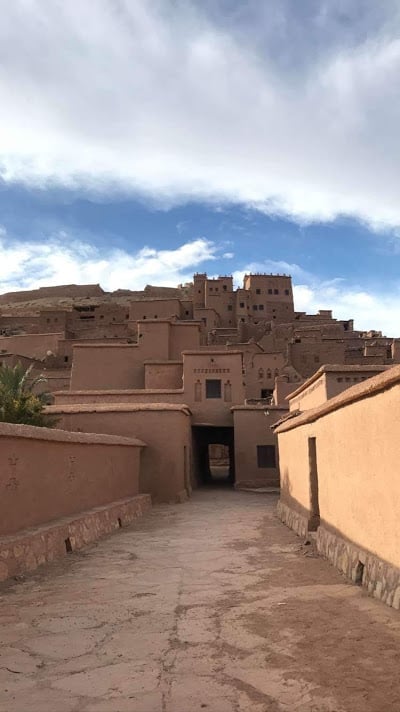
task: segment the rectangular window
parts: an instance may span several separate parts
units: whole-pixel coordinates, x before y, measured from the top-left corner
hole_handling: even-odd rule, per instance
[[[255,312],[258,308],[257,305],[253,305],[253,309]]]
[[[257,288],[259,289],[256,289],[256,293],[257,295],[261,294],[261,289]]]
[[[228,305],[228,311],[232,311],[233,308],[232,305]]]
[[[285,295],[289,295],[289,289],[285,289]]]
[[[205,383],[206,385],[206,399],[217,399],[221,398],[221,379],[206,379]]]
[[[244,302],[240,302],[240,308],[244,308],[245,306]]]
[[[279,294],[279,290],[278,289],[274,289],[274,293],[275,295]]]
[[[272,295],[273,294],[273,290],[272,289],[268,289],[268,294]]]
[[[262,304],[258,306],[259,310],[264,310],[264,304],[263,306]]]
[[[259,468],[276,468],[276,462],[275,445],[257,445],[257,464]]]

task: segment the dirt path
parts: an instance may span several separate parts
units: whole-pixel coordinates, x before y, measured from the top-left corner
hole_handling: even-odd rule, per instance
[[[400,712],[400,614],[365,595],[359,588],[346,583],[328,563],[311,555],[308,548],[275,518],[276,496],[219,490],[198,492],[186,505],[156,507],[150,515],[80,554],[73,554],[59,564],[50,566],[25,581],[0,590],[0,710],[8,712],[291,712]]]

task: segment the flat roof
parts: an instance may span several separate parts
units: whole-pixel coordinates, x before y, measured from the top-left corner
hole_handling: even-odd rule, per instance
[[[345,390],[343,392],[313,409],[308,410],[300,414],[290,417],[274,430],[278,433],[287,431],[302,425],[316,421],[320,417],[340,409],[345,406],[374,395],[379,392],[384,391],[400,383],[400,365],[396,365],[385,370],[384,372],[372,377]]]
[[[352,372],[359,373],[379,373],[387,370],[391,368],[391,366],[381,365],[364,365],[334,364],[325,364],[318,369],[312,376],[301,384],[297,389],[286,396],[286,400],[290,400],[308,388],[308,386],[315,382],[319,377],[325,373],[338,373],[336,372],[344,373]]]
[[[62,390],[53,392],[53,395],[69,395],[73,396],[96,395],[138,395],[161,394],[183,394],[183,387],[179,389],[117,389],[85,390],[72,390],[66,391]]]

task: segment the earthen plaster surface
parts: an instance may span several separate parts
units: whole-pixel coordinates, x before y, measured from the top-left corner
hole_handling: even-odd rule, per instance
[[[46,568],[25,580],[0,589],[0,711],[5,712],[208,712],[399,712],[400,706],[398,659],[400,644],[399,614],[364,594],[360,588],[347,583],[328,563],[317,557],[275,516],[276,496],[225,491],[201,491],[185,505],[155,507],[151,513],[93,547]]]

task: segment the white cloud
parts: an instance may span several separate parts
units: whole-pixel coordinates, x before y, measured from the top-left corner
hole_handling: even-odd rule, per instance
[[[214,201],[237,201],[271,213],[286,214],[302,221],[332,219],[340,214],[352,215],[376,228],[400,226],[400,143],[398,138],[400,55],[400,14],[397,0],[363,0],[311,1],[272,0],[268,2],[228,3],[222,16],[215,1],[173,3],[169,0],[97,0],[93,3],[76,0],[14,0],[4,5],[0,27],[0,173],[6,181],[19,180],[44,184],[55,182],[95,191],[107,197],[112,189],[140,193],[168,204],[190,198]]]
[[[100,249],[90,244],[71,239],[69,235],[63,234],[44,243],[9,241],[3,230],[0,234],[0,262],[2,269],[0,280],[0,293],[22,289],[30,289],[46,286],[74,283],[100,283],[103,288],[110,291],[122,288],[135,290],[144,288],[146,284],[157,284],[172,286],[191,280],[194,270],[205,262],[215,259],[218,249],[215,244],[201,237],[172,250],[156,250],[146,246],[133,255],[120,249]]]

